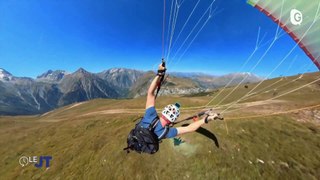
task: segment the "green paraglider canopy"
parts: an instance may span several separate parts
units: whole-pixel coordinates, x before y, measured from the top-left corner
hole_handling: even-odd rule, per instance
[[[319,8],[320,4],[320,0],[261,0],[248,0],[247,2],[257,9],[265,14],[278,24],[283,29],[292,37],[295,42],[299,45],[318,68],[320,71],[320,20],[319,22],[320,15]]]

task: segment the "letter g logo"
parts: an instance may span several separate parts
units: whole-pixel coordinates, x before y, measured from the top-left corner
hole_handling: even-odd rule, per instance
[[[300,11],[296,9],[292,9],[290,15],[290,19],[292,24],[295,25],[301,25],[301,24],[303,20],[303,15]]]

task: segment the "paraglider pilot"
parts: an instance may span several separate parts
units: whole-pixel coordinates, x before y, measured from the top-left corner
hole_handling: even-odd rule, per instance
[[[157,86],[160,82],[161,77],[164,76],[165,68],[160,64],[158,68],[158,72],[156,76],[153,80],[149,88],[147,93],[146,110],[144,117],[141,121],[142,125],[145,124],[145,125],[150,124],[152,120],[156,118],[158,116],[155,107],[156,102],[155,93]],[[176,104],[170,104],[165,107],[164,108],[159,118],[160,120],[158,124],[157,123],[154,131],[155,133],[158,137],[164,132],[165,126],[175,122],[178,118],[180,114],[180,106],[177,102]],[[185,127],[170,127],[168,132],[166,136],[164,137],[168,138],[172,138],[178,135],[196,131],[200,126],[204,124],[217,118],[219,115],[215,113],[211,112],[209,112],[204,118],[192,123],[189,125]]]
[[[128,151],[133,150],[139,153],[143,153],[141,152],[152,154],[157,152],[159,148],[159,142],[161,142],[161,139],[168,138],[172,138],[177,136],[183,134],[196,131],[202,125],[216,119],[221,119],[219,115],[210,111],[206,112],[204,118],[202,118],[197,121],[193,122],[187,126],[174,128],[176,127],[168,126],[175,123],[178,118],[180,114],[180,103],[171,104],[167,105],[162,111],[161,115],[159,117],[155,107],[157,94],[155,94],[156,90],[158,92],[165,75],[166,68],[165,67],[164,60],[159,66],[156,76],[151,83],[147,92],[147,98],[145,106],[145,113],[143,118],[136,125],[134,129],[132,129],[128,136],[127,141],[127,147],[123,149]]]

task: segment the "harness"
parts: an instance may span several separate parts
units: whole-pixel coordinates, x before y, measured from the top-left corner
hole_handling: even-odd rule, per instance
[[[152,154],[156,153],[159,149],[159,144],[161,141],[167,134],[169,130],[169,125],[166,125],[164,130],[159,137],[156,135],[154,131],[156,126],[160,121],[159,117],[157,116],[158,117],[154,118],[147,128],[146,128],[141,125],[139,125],[141,121],[140,122],[136,124],[135,128],[131,130],[127,138],[127,147],[123,149],[127,151],[129,154],[130,150],[135,151],[139,153],[147,153]]]

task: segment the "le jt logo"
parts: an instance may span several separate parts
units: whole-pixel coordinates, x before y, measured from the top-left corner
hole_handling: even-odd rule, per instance
[[[21,156],[19,160],[19,164],[23,167],[27,166],[30,162],[31,165],[33,163],[35,167],[39,168],[43,167],[44,164],[46,168],[50,167],[50,161],[52,160],[52,156],[39,156],[39,158],[38,160],[38,156],[32,156],[26,157],[28,156]]]

